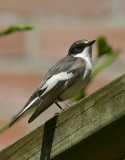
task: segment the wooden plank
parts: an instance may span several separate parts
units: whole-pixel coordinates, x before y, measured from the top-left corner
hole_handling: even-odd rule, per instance
[[[125,149],[125,135],[124,137],[125,129],[125,74],[111,83],[85,98],[57,116],[49,120],[43,125],[38,128],[7,148],[0,152],[0,160],[7,160],[5,159],[14,160],[16,159],[21,160],[39,160],[37,159],[45,160],[52,159],[56,160],[61,159],[73,159],[71,160],[87,159],[85,160],[94,159],[99,160],[104,158],[105,153],[110,155],[104,159],[114,159],[113,154],[116,155],[116,160],[118,157],[123,158]],[[96,141],[98,146],[96,148]],[[101,146],[98,143],[102,143]],[[110,151],[112,154],[108,154]]]

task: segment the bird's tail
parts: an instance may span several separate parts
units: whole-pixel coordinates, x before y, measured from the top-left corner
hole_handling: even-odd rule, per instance
[[[30,109],[39,105],[40,101],[38,97],[36,97],[36,98],[29,102],[29,100],[24,107],[23,107],[17,115],[13,117],[9,125],[10,128],[23,114]]]

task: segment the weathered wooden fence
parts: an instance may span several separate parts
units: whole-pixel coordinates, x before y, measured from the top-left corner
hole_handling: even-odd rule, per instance
[[[124,160],[125,156],[125,75],[123,75],[106,86],[80,101],[67,110],[56,116],[47,121],[46,123],[8,147],[0,152],[0,160],[47,160],[51,159],[56,160]]]

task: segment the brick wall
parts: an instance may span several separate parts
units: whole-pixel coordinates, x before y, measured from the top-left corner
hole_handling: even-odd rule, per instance
[[[124,73],[125,69],[125,0],[97,0],[93,1],[89,0],[76,0],[78,1],[66,0],[61,1],[55,0],[52,1],[48,0],[44,1],[38,0],[26,0],[28,1],[20,0],[0,0],[0,30],[9,25],[16,24],[31,24],[36,26],[35,30],[21,33],[16,33],[0,38],[0,124],[2,124],[11,118],[23,106],[40,82],[46,72],[54,63],[67,54],[70,45],[75,41],[81,39],[87,39],[91,40],[96,39],[97,36],[104,35],[107,37],[109,43],[115,48],[122,48],[122,53],[114,64],[105,70],[95,78],[88,88],[88,93],[92,93],[96,90],[123,73]],[[24,135],[51,117],[54,113],[58,111],[58,107],[52,106],[52,107],[32,123],[27,125],[28,116],[18,122],[11,128],[0,135],[0,150]],[[96,44],[93,48],[93,58],[96,53]]]

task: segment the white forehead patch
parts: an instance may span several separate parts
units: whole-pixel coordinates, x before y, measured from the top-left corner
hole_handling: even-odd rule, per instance
[[[89,41],[87,40],[83,41],[87,44]]]

